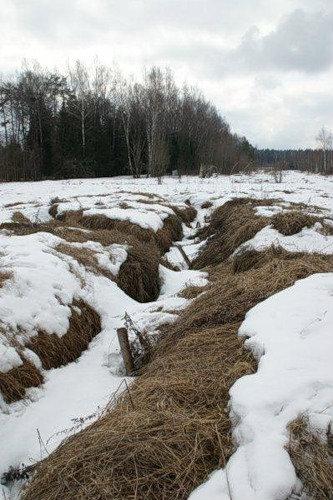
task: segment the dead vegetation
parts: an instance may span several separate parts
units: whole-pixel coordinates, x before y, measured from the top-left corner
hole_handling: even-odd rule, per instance
[[[200,269],[209,266],[218,264],[227,258],[243,243],[255,236],[255,234],[268,224],[266,217],[256,215],[254,207],[259,205],[260,201],[247,198],[238,198],[227,202],[212,213],[210,220],[210,224],[198,232],[201,239],[209,238],[208,242],[198,256],[192,263],[193,269]],[[263,200],[268,204],[268,200]]]
[[[44,369],[56,368],[74,361],[86,350],[90,342],[101,331],[101,325],[99,316],[93,308],[81,300],[74,302],[71,306],[71,313],[68,330],[64,335],[60,337],[55,334],[51,334],[40,331],[37,335],[30,338],[26,346],[38,355]]]
[[[159,274],[159,270],[160,254],[152,244],[142,245],[137,244],[130,247],[128,251],[128,255],[126,260],[120,267],[117,278],[117,284],[125,293],[139,302],[148,302],[156,300],[159,296],[161,284]]]
[[[164,327],[162,337],[151,362],[128,390],[124,392],[113,407],[107,410],[102,418],[80,433],[63,443],[53,454],[38,465],[36,474],[23,494],[24,499],[42,498],[55,499],[59,498],[138,499],[186,499],[195,487],[202,483],[213,470],[225,464],[233,450],[230,421],[228,415],[229,388],[238,378],[255,371],[256,365],[249,352],[244,349],[242,340],[237,335],[238,328],[248,310],[271,295],[314,273],[333,271],[332,258],[310,255],[291,255],[283,251],[273,250],[254,262],[254,268],[248,261],[245,271],[234,267],[232,262],[226,260],[211,270],[211,284],[182,312],[175,323]]]
[[[35,474],[23,493],[22,498],[28,500],[39,498],[51,500],[79,498],[136,500],[186,499],[194,488],[203,482],[214,469],[224,466],[234,449],[228,410],[229,390],[239,377],[255,372],[256,364],[250,353],[244,349],[243,340],[237,336],[238,328],[248,310],[273,294],[314,273],[333,271],[333,257],[304,254],[291,254],[279,248],[271,248],[263,252],[247,251],[238,254],[230,261],[230,256],[239,245],[250,239],[270,221],[266,218],[255,213],[255,206],[274,204],[276,200],[252,200],[248,198],[233,200],[213,212],[209,226],[200,231],[201,238],[209,238],[206,247],[193,264],[194,269],[210,266],[211,283],[203,292],[195,287],[187,293],[194,299],[188,307],[180,313],[176,322],[163,328],[161,339],[148,365],[142,369],[140,377],[105,411],[104,415],[86,429],[68,439],[53,453],[37,465]],[[83,223],[71,214],[70,225],[77,225],[77,230],[65,230],[80,241],[87,238],[105,242],[113,231],[135,238],[143,245],[150,245],[158,257],[177,239],[181,238],[181,223],[179,217],[167,217],[161,234],[152,235],[140,227],[136,234],[129,224],[118,221],[113,225],[104,219],[89,218]],[[117,276],[124,290],[147,275],[150,269],[137,272],[138,255],[128,255],[129,267]],[[154,290],[154,283],[142,281],[142,295],[146,289]],[[43,358],[51,349],[42,339],[43,348],[39,355]],[[57,361],[61,359],[60,351],[55,347]],[[90,230],[88,234],[78,230],[83,227]],[[156,295],[160,286],[156,284]]]
[[[29,349],[38,355],[44,369],[58,368],[60,366],[65,365],[76,360],[87,347],[91,341],[100,331],[101,327],[99,315],[86,303],[81,300],[75,302],[70,306],[71,312],[68,329],[66,333],[60,337],[56,335],[40,331],[36,336],[30,338],[26,343],[24,347]],[[5,373],[0,372],[0,391],[7,403],[13,402],[23,398],[27,388],[39,386],[43,381],[43,376],[34,364],[21,355],[23,364]]]
[[[23,362],[20,366],[13,368],[7,372],[0,372],[0,393],[3,397],[6,403],[11,403],[19,400],[25,397],[26,389],[33,387],[36,387],[43,383],[43,376],[35,365],[29,361],[23,358]]]
[[[302,481],[303,491],[314,500],[332,499],[333,485],[333,438],[331,428],[329,428],[326,436],[323,436],[311,429],[307,418],[303,416],[293,421],[289,426],[290,435],[287,449],[297,473],[298,478]]]
[[[49,500],[77,498],[116,499],[185,499],[193,488],[202,482],[213,469],[223,465],[232,450],[229,419],[225,410],[229,399],[228,390],[240,376],[250,373],[254,370],[254,363],[250,355],[244,349],[241,341],[236,335],[238,324],[203,331],[193,330],[184,338],[163,349],[163,354],[158,354],[138,380],[118,400],[116,406],[85,431],[70,439],[61,446],[47,459],[39,465],[30,485],[23,495],[25,499],[45,498]],[[200,346],[200,363],[198,363],[198,346]]]
[[[156,232],[143,228],[128,221],[111,220],[103,216],[84,217],[82,211],[71,211],[58,216],[58,203],[63,200],[56,198],[51,202],[50,213],[55,219],[48,223],[36,224],[31,222],[19,212],[14,213],[13,222],[1,224],[1,229],[6,229],[19,236],[23,236],[43,231],[53,234],[62,238],[65,242],[59,244],[54,248],[58,252],[72,257],[89,271],[115,281],[126,294],[140,302],[149,302],[157,299],[160,289],[159,265],[162,254],[171,246],[172,242],[182,237],[182,221],[189,223],[196,215],[195,209],[189,206],[178,211],[178,215],[168,216],[164,222],[163,228]],[[28,341],[27,347],[36,353],[42,361],[43,368],[48,369],[60,366],[76,360],[87,347],[90,341],[100,330],[100,321],[96,312],[87,303],[72,304],[69,328],[66,334],[62,337],[44,332],[40,332]],[[24,397],[27,388],[41,385],[43,378],[38,369],[22,356],[22,365],[5,373],[0,373],[0,390],[7,402],[12,402]],[[127,245],[127,259],[121,266],[116,277],[99,265],[95,252],[88,248],[75,247],[70,243],[84,243],[88,241],[95,241],[106,247],[113,244]],[[1,271],[0,276],[0,287],[10,277],[10,273]]]
[[[322,226],[322,233],[326,235],[333,233],[333,229],[329,224],[325,223],[325,217],[310,215],[306,212],[307,206],[302,204],[292,204],[292,210],[279,212],[271,217],[267,217],[256,214],[255,208],[261,206],[271,206],[280,203],[280,200],[273,199],[267,200],[262,200],[247,198],[235,198],[215,210],[212,214],[210,220],[210,224],[199,231],[198,235],[202,239],[208,238],[207,244],[192,264],[193,269],[200,269],[209,266],[216,265],[228,258],[242,244],[251,239],[262,229],[267,225],[271,225],[282,234],[286,236],[296,234],[306,227],[312,227],[316,222],[320,222]]]
[[[3,286],[6,280],[10,279],[11,275],[11,273],[6,271],[0,270],[0,289]]]
[[[213,203],[210,201],[205,201],[207,202],[203,202],[201,205],[202,210],[203,209],[207,209],[213,206]]]
[[[19,211],[15,211],[12,216],[12,220],[15,224],[16,223],[30,224],[30,220],[21,212]]]
[[[297,210],[292,211],[285,211],[275,214],[271,218],[271,223],[274,229],[275,229],[285,236],[293,235],[298,233],[304,228],[309,228],[313,226],[317,222],[322,222],[322,217],[319,217],[307,214]]]
[[[86,270],[98,275],[103,275],[112,280],[115,278],[107,269],[102,268],[99,264],[96,256],[96,252],[88,248],[75,246],[63,243],[59,243],[55,248],[55,250],[61,253],[69,256],[73,258],[86,269]]]
[[[171,205],[171,207],[175,213],[181,220],[184,224],[188,225],[188,226],[193,222],[197,215],[197,211],[193,206],[189,204],[184,208],[179,208],[175,205]]]
[[[232,261],[232,265],[234,273],[244,272],[251,269],[257,269],[265,264],[271,262],[295,260],[312,263],[319,268],[318,272],[327,272],[331,266],[333,267],[333,256],[313,253],[311,254],[304,252],[289,252],[281,247],[277,246],[272,246],[262,251],[249,248],[246,248],[233,256]]]
[[[173,242],[181,239],[183,234],[182,227],[182,220],[187,223],[196,216],[196,210],[189,206],[178,210],[178,215],[169,215],[164,221],[163,227],[155,232],[149,228],[144,228],[125,220],[110,219],[103,215],[83,216],[83,211],[71,211],[65,212],[49,223],[35,224],[25,221],[0,224],[0,229],[6,229],[20,236],[32,234],[38,232],[45,231],[60,237],[69,243],[83,243],[89,241],[96,241],[106,246],[116,243],[128,246],[128,258],[122,265],[115,280],[122,290],[132,298],[140,302],[146,302],[156,300],[160,290],[159,263],[164,253],[168,251]],[[85,248],[77,248],[64,244],[59,244],[56,249],[61,252],[71,256],[90,271],[114,279],[111,273],[99,266],[93,251]]]

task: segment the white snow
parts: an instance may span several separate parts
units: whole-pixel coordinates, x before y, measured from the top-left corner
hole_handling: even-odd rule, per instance
[[[68,305],[72,303],[74,296],[79,294],[81,287],[81,282],[70,270],[69,265],[54,252],[53,247],[63,240],[51,234],[42,232],[24,236],[8,236],[0,235],[0,264],[1,268],[12,273],[13,277],[6,280],[4,284],[0,289],[0,315],[2,324],[12,331],[21,331],[25,336],[40,330],[61,335],[67,332],[70,313]]]
[[[231,414],[234,424],[233,437],[238,447],[224,470],[215,472],[209,480],[191,495],[191,500],[207,500],[212,498],[227,499],[231,497],[235,500],[268,500],[287,498],[299,485],[294,468],[285,447],[288,442],[287,424],[299,416],[306,414],[325,435],[329,424],[333,422],[332,396],[333,392],[333,375],[331,354],[333,346],[333,273],[313,275],[297,282],[291,287],[272,296],[249,311],[239,331],[240,335],[247,337],[246,345],[259,360],[258,370],[255,374],[243,377],[236,382],[230,392],[230,402]]]
[[[66,245],[78,248],[85,248],[94,252],[95,256],[100,267],[110,272],[116,277],[122,264],[126,261],[127,257],[128,245],[113,244],[106,246],[101,245],[99,242],[92,241],[88,241],[84,243],[70,243],[66,242]]]
[[[48,233],[39,233],[22,237],[0,230],[0,268],[13,273],[0,289],[0,319],[7,331],[0,339],[0,370],[4,372],[21,363],[21,359],[11,347],[9,333],[32,335],[39,329],[63,335],[67,328],[73,298],[83,298],[101,315],[102,330],[76,362],[43,373],[45,381],[41,387],[28,390],[27,399],[8,405],[0,400],[0,475],[10,467],[34,462],[46,454],[39,435],[50,453],[64,438],[94,420],[124,380],[116,330],[124,321],[124,313],[128,313],[138,327],[151,335],[164,323],[174,321],[179,310],[187,306],[188,301],[177,294],[188,285],[203,285],[207,282],[204,273],[189,271],[179,250],[172,246],[165,257],[180,269],[177,273],[160,265],[160,273],[163,285],[160,296],[155,302],[140,304],[127,296],[113,281],[89,272],[68,255],[60,254],[55,249],[58,243],[69,243]],[[298,485],[295,473],[284,446],[289,438],[286,429],[288,422],[303,412],[308,414],[312,423],[324,430],[332,416],[333,381],[329,363],[331,349],[333,279],[331,274],[313,276],[270,298],[249,312],[239,332],[250,337],[247,344],[259,358],[259,371],[255,374],[241,379],[232,387],[230,408],[234,424],[233,434],[238,447],[225,468],[212,474],[211,478],[191,495],[191,499],[211,500],[229,498],[231,487],[233,500],[272,500],[282,498]],[[32,222],[46,222],[52,219],[48,212],[52,201],[58,203],[58,214],[70,210],[82,210],[84,215],[101,214],[113,219],[128,220],[142,227],[158,230],[172,210],[168,204],[183,208],[187,199],[199,210],[197,220],[188,228],[184,226],[184,239],[179,243],[192,261],[205,243],[190,239],[197,225],[203,226],[207,216],[218,206],[235,197],[248,197],[282,200],[271,206],[259,207],[258,211],[267,216],[282,210],[287,210],[291,203],[302,203],[319,207],[328,221],[333,215],[333,178],[287,171],[278,185],[269,174],[261,172],[249,175],[218,176],[211,179],[184,176],[180,182],[173,178],[165,178],[160,186],[155,179],[108,178],[0,184],[0,223],[12,221],[13,213],[20,212]],[[260,250],[273,243],[292,251],[332,253],[332,236],[323,236],[318,225],[289,237],[283,236],[268,225],[247,243]],[[71,243],[94,251],[100,266],[116,275],[127,256],[127,247],[120,245],[105,247],[95,242]],[[34,353],[24,350],[24,355],[38,366],[40,362]],[[4,487],[2,492],[7,498],[14,498],[16,492]],[[200,209],[201,204],[209,199],[214,204],[210,209]]]
[[[104,209],[95,207],[84,211],[83,214],[85,216],[98,215],[102,215],[108,218],[112,219],[121,220],[125,220],[133,223],[145,228],[151,229],[155,231],[163,227],[163,220],[168,216],[168,212],[158,213],[151,210],[142,210],[127,208],[128,209],[123,209],[116,207],[108,209]]]
[[[320,232],[322,228],[321,223],[317,223],[311,228],[304,228],[297,234],[288,236],[284,236],[271,226],[266,226],[260,231],[250,240],[241,245],[234,253],[235,254],[247,249],[253,249],[261,251],[273,245],[277,247],[281,247],[290,252],[301,252],[329,254],[333,253],[333,235],[325,235]]]

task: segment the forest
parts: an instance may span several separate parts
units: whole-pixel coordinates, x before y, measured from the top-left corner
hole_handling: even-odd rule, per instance
[[[286,150],[268,149],[256,150],[256,164],[260,167],[270,167],[279,168],[283,170],[296,170],[307,171],[315,173],[329,174],[333,174],[333,155],[332,146],[329,140],[324,140],[322,138],[316,142],[318,142],[318,149],[290,149]],[[326,137],[329,139],[329,132]],[[321,133],[319,133],[319,138],[321,137]]]
[[[197,174],[201,165],[212,166],[219,173],[231,173],[250,168],[255,158],[255,151],[246,138],[231,133],[229,126],[214,106],[196,89],[185,85],[177,86],[170,70],[153,67],[144,72],[142,81],[136,81],[132,78],[125,79],[119,71],[96,62],[88,67],[77,61],[63,74],[46,70],[37,64],[25,68],[0,82],[0,181],[10,181],[113,176],[128,174],[138,177],[143,174],[159,177],[166,173]]]

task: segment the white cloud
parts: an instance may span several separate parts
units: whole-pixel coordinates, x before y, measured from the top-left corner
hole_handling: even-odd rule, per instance
[[[332,79],[333,45],[333,11],[330,0],[228,0],[97,0],[28,0],[0,0],[0,27],[2,34],[0,69],[5,72],[20,67],[22,60],[34,58],[51,67],[66,66],[67,61],[79,58],[89,62],[96,54],[103,63],[117,62],[127,72],[139,73],[144,65],[157,64],[168,65],[175,70],[176,78],[198,85],[215,103],[237,132],[245,135],[258,146],[310,146],[320,124],[333,127],[331,108],[333,101]]]

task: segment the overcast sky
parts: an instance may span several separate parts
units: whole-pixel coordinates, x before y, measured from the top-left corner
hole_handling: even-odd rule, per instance
[[[21,67],[23,59],[36,59],[51,68],[66,66],[67,62],[78,58],[89,63],[97,54],[101,62],[111,64],[116,61],[124,72],[138,74],[142,72],[142,68],[152,64],[167,65],[173,69],[178,82],[186,81],[197,86],[213,101],[235,132],[247,136],[252,143],[260,147],[303,147],[315,145],[315,137],[322,124],[333,130],[333,0],[17,0],[0,0],[0,72],[9,72]]]

